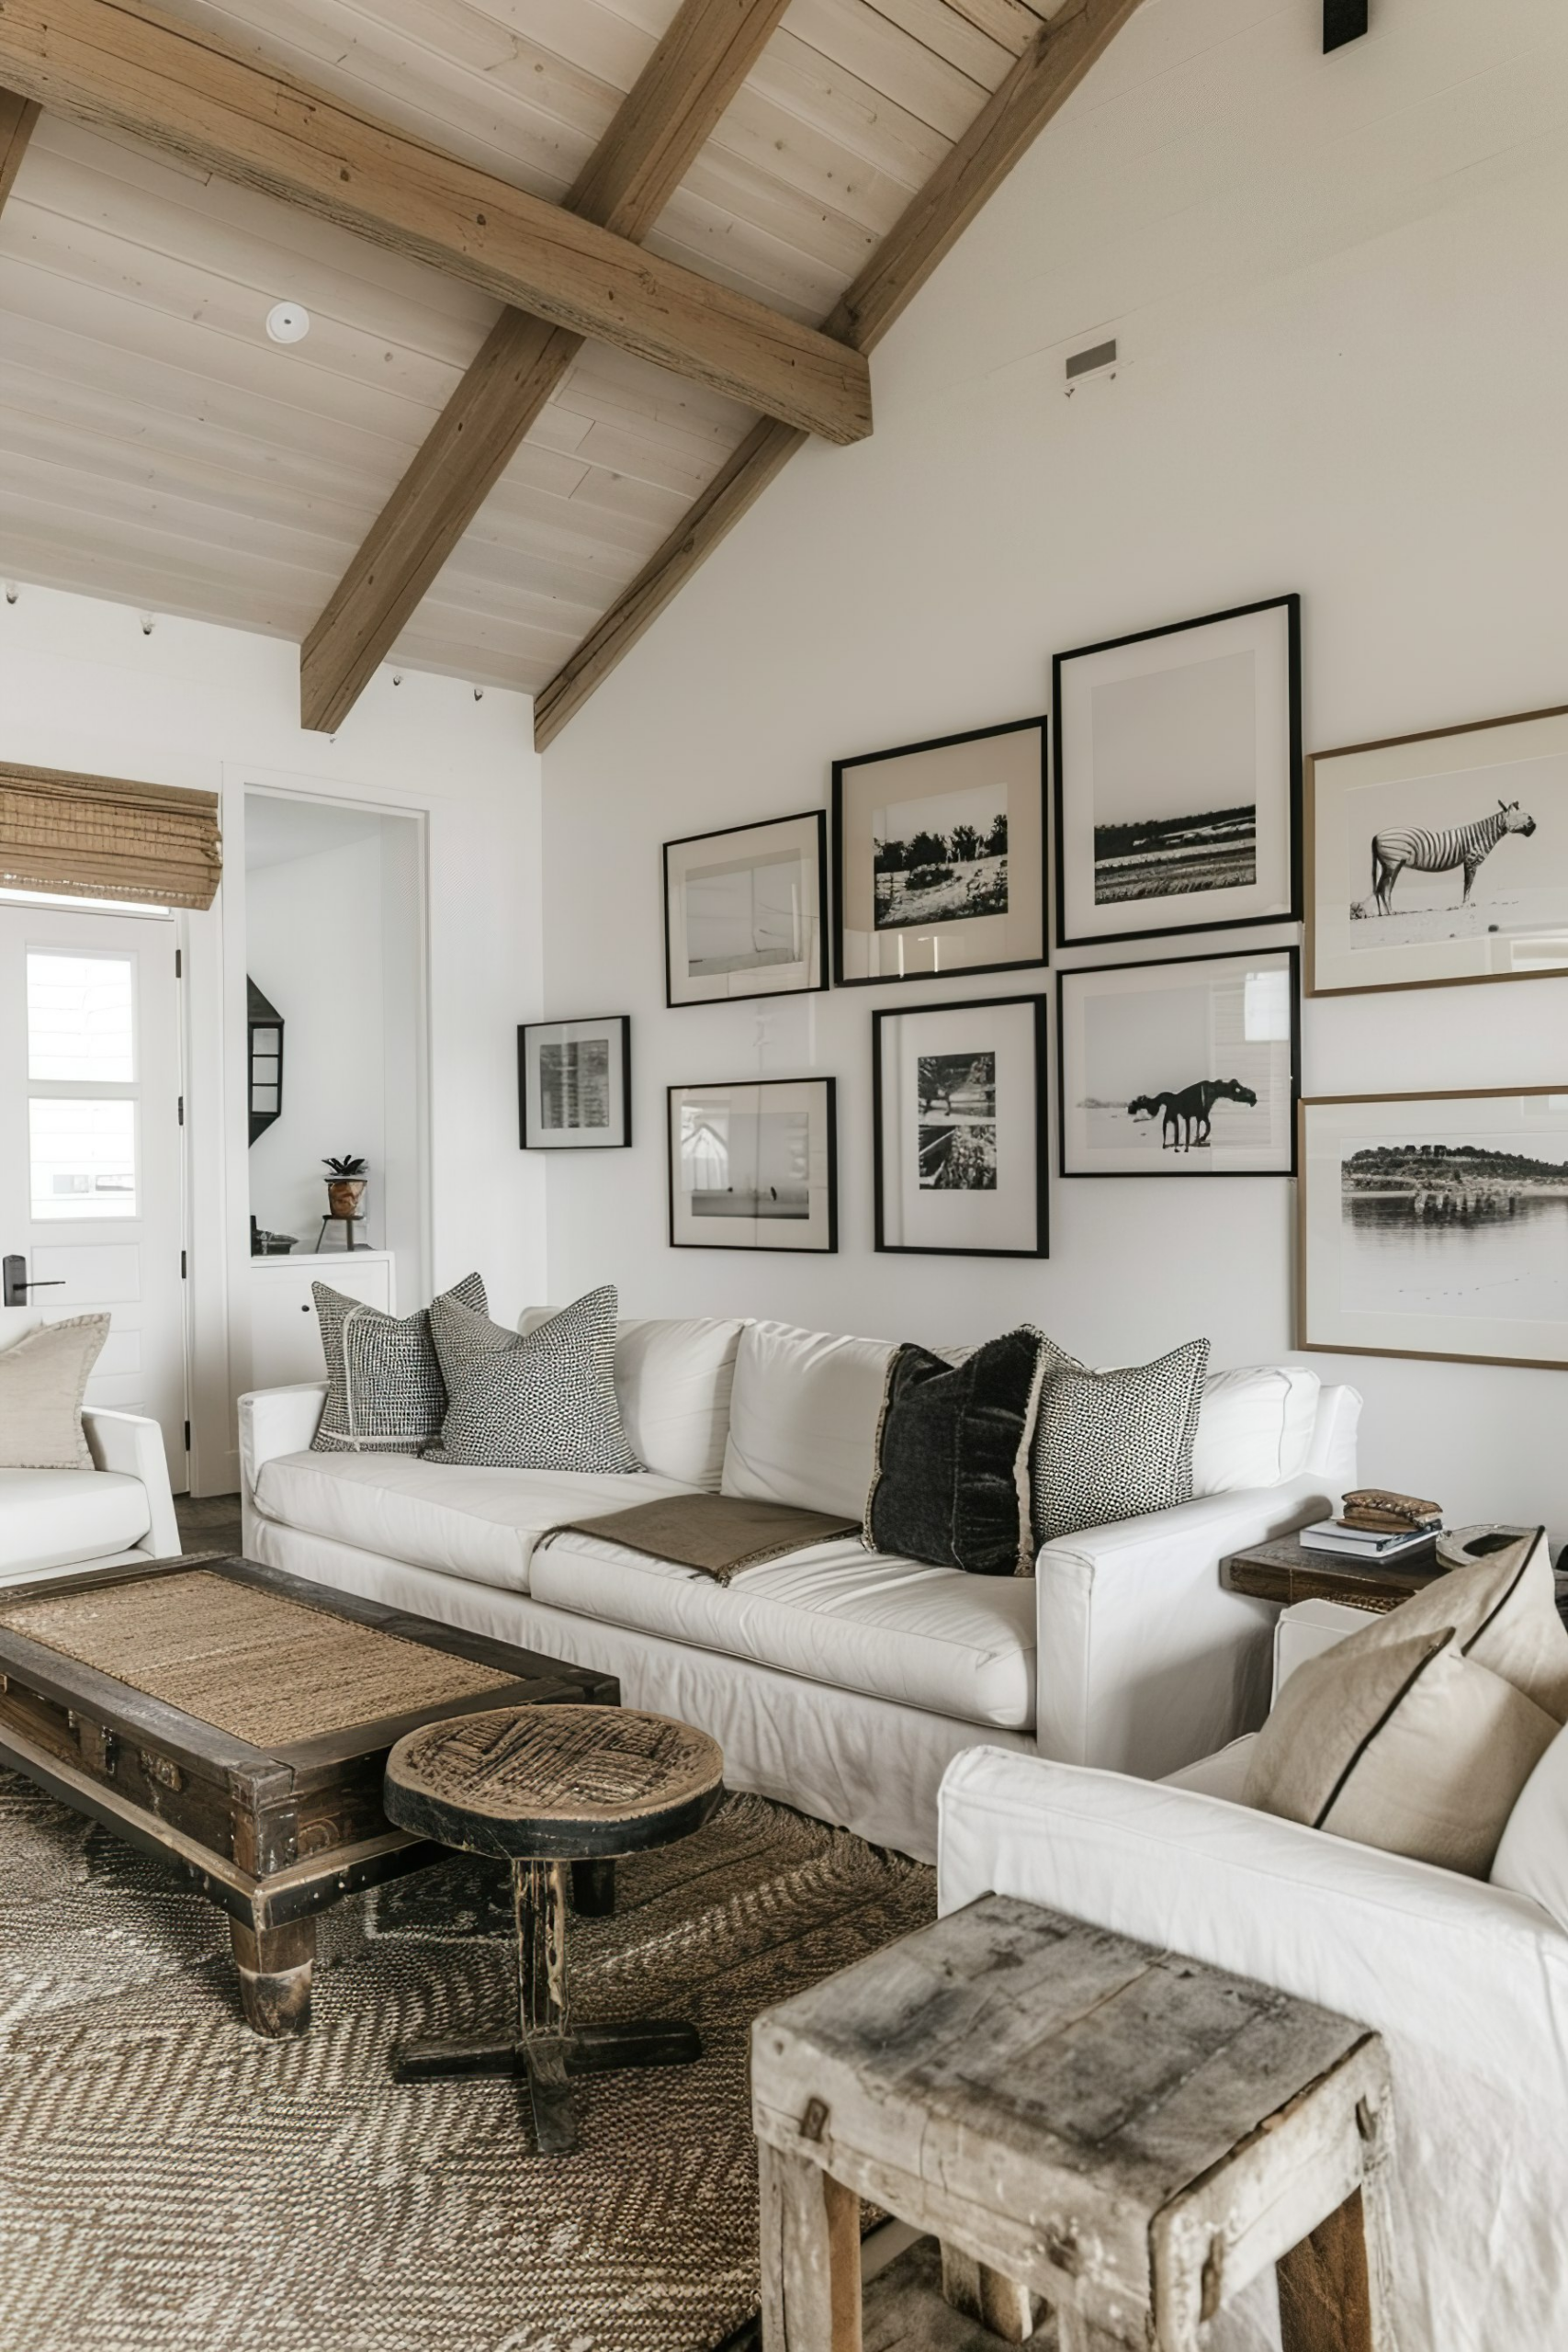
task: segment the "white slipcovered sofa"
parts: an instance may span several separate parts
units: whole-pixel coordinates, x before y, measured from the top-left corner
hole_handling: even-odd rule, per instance
[[[976,1744],[953,1764],[941,1788],[940,1898],[948,1912],[990,1891],[1019,1897],[1282,1988],[1375,2027],[1387,2041],[1394,2091],[1393,2201],[1397,2343],[1412,2352],[1562,2352],[1568,2326],[1568,1933],[1528,1897],[1247,1808],[1241,1799],[1253,1737],[1245,1736],[1159,1784]],[[1367,1623],[1361,1611],[1309,1600],[1280,1617],[1275,1689],[1294,1667]],[[1260,2352],[1280,2343],[1272,2278],[1259,2281],[1212,2323],[1211,2352]]]
[[[686,1490],[752,1495],[860,1519],[870,1481],[889,1343],[795,1329],[781,1323],[674,1319],[620,1324],[614,1368],[623,1422],[644,1471],[611,1477],[437,1464],[407,1455],[310,1451],[324,1389],[306,1385],[243,1397],[240,1415],[246,1555],[308,1578],[619,1676],[624,1700],[703,1726],[723,1744],[728,1784],[762,1792],[921,1859],[935,1857],[937,1785],[952,1757],[981,1739],[1013,1750],[1156,1775],[1201,1755],[1262,1716],[1273,1608],[1221,1590],[1216,1564],[1225,1552],[1322,1516],[1354,1476],[1359,1396],[1296,1366],[1218,1374],[1206,1390],[1195,1458],[1195,1498],[1180,1508],[1088,1531],[1044,1545],[1032,1579],[977,1577],[867,1552],[852,1536],[743,1570],[728,1585],[581,1533],[536,1539],[562,1521]]]
[[[141,1416],[85,1407],[82,1424],[94,1465],[91,1469],[0,1468],[0,1587],[57,1574],[175,1556],[181,1551],[162,1434],[158,1423]]]

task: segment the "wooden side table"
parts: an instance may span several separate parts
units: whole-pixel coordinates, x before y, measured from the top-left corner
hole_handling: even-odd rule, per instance
[[[1324,1599],[1380,1613],[1388,1611],[1448,1571],[1437,1556],[1436,1541],[1391,1562],[1368,1562],[1306,1548],[1293,1535],[1267,1540],[1222,1558],[1219,1566],[1223,1588],[1287,1606],[1309,1599]],[[1558,1611],[1568,1623],[1568,1569],[1559,1566],[1555,1577]]]
[[[860,2352],[859,2199],[867,2199],[942,2242],[946,2297],[1010,2343],[1029,2341],[1046,2302],[1055,2317],[1057,2352],[1199,2352],[1208,2319],[1268,2264],[1278,2264],[1286,2352],[1393,2352],[1388,2207],[1389,2084],[1382,2039],[1365,2028],[1284,1993],[1013,1899],[988,1896],[763,2015],[752,2029],[753,2123],[761,2147],[764,2352]]]

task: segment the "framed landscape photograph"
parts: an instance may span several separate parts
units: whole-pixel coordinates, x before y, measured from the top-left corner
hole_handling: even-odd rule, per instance
[[[1568,969],[1568,708],[1558,708],[1318,753],[1307,766],[1307,992],[1314,996],[1537,977]]]
[[[1076,970],[1058,975],[1059,1163],[1063,1176],[1290,1176],[1295,1172],[1299,1035],[1299,953],[1286,946]]]
[[[1054,660],[1055,845],[1058,944],[1073,946],[1300,919],[1299,820],[1301,776],[1300,598],[1293,594],[1056,655]]]
[[[836,1089],[833,1078],[672,1086],[669,1091],[670,1239],[673,1247],[831,1252],[837,1250]]]
[[[842,987],[1039,966],[1047,960],[1044,801],[1045,719],[1034,718],[834,763],[832,800],[836,919],[835,980]]]
[[[671,1007],[823,989],[826,986],[827,899],[826,817],[820,810],[664,843],[666,1001]]]
[[[1046,999],[1028,996],[875,1013],[873,1023],[874,1248],[885,1252],[1043,1257],[1047,1255]]]
[[[524,1149],[622,1148],[631,1144],[630,1023],[628,1015],[525,1024],[518,1029],[521,1145]]]
[[[1568,1089],[1564,1087],[1309,1100],[1300,1104],[1299,1347],[1311,1350],[1568,1368]]]

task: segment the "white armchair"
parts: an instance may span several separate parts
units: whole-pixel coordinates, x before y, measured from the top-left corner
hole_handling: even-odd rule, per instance
[[[940,1892],[944,1911],[991,1891],[1023,1898],[1260,1979],[1371,2024],[1385,2036],[1393,2074],[1399,2343],[1417,2352],[1554,2352],[1568,2342],[1568,2265],[1563,2232],[1568,2187],[1568,1933],[1525,1897],[1248,1809],[1241,1803],[1249,1737],[1158,1784],[985,1747],[966,1750],[946,1770],[940,1799]],[[1276,1685],[1295,1664],[1367,1622],[1360,1613],[1314,1601],[1283,1615],[1276,1652]],[[1214,2320],[1213,2352],[1257,2352],[1280,2341],[1270,2280]]]
[[[0,1585],[14,1585],[72,1571],[177,1556],[181,1550],[162,1433],[156,1421],[129,1413],[84,1408],[83,1428],[95,1466],[91,1469],[0,1468]]]

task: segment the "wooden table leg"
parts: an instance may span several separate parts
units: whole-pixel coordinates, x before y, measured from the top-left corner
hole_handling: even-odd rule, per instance
[[[1375,2334],[1361,2192],[1359,2188],[1277,2265],[1283,2352],[1378,2352],[1381,2338]]]
[[[612,1917],[615,1907],[615,1863],[614,1858],[575,1860],[570,1864],[572,1908],[581,1917]]]
[[[297,2037],[310,2030],[312,1970],[316,1947],[316,1920],[313,1916],[279,1927],[263,1928],[231,1917],[230,1927],[244,2017],[254,2031],[267,2038]]]
[[[859,2198],[807,2160],[783,2153],[765,2142],[759,2144],[761,2249],[763,2352],[862,2352]]]
[[[567,2078],[567,2049],[570,2028],[566,1947],[567,1925],[566,1865],[558,1861],[518,1860],[512,1863],[519,1968],[519,2048],[525,2059],[537,2146],[541,2154],[570,2154],[579,2146],[579,2132]]]
[[[1038,2301],[1030,2290],[943,2240],[941,2250],[942,2295],[952,2310],[983,2324],[1005,2344],[1025,2345],[1035,2329]]]

